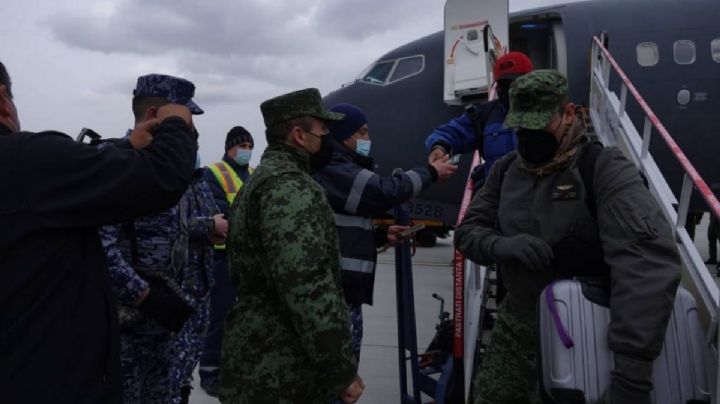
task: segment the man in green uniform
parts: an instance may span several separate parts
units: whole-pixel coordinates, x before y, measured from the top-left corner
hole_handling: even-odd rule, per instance
[[[338,244],[333,213],[328,204],[323,190],[309,175],[311,166],[320,167],[328,162],[331,152],[326,121],[342,119],[343,115],[326,111],[317,89],[305,89],[267,100],[261,104],[268,146],[256,171],[241,190],[230,212],[230,232],[227,245],[231,279],[237,291],[237,301],[227,315],[221,359],[220,398],[223,403],[328,403],[339,398],[348,404],[357,401],[364,387],[357,373],[357,364],[353,354],[347,311],[342,293]]]
[[[566,77],[554,70],[539,70],[518,78],[510,90],[510,111],[505,122],[507,126],[517,128],[518,150],[504,157],[495,164],[485,184],[474,198],[465,219],[456,231],[455,244],[465,256],[481,264],[499,262],[508,293],[499,310],[488,353],[474,383],[475,403],[538,403],[536,364],[536,303],[543,288],[555,279],[582,276],[605,277],[609,282],[611,319],[607,341],[616,361],[607,398],[611,404],[649,404],[653,361],[659,354],[680,276],[680,261],[671,229],[632,163],[616,148],[605,148],[589,143],[581,109],[568,102]],[[595,158],[588,175],[587,162],[594,147]]]

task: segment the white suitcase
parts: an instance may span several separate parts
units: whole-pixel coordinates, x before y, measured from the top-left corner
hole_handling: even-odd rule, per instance
[[[598,403],[610,384],[610,372],[614,363],[612,351],[608,348],[607,337],[610,314],[608,307],[592,302],[585,296],[594,289],[585,284],[585,293],[579,280],[562,280],[551,284],[542,292],[539,303],[539,381],[546,394],[557,403]],[[653,400],[657,404],[711,403],[703,355],[704,338],[698,316],[697,306],[693,297],[686,289],[678,288],[673,310],[666,333],[664,346],[653,366]]]

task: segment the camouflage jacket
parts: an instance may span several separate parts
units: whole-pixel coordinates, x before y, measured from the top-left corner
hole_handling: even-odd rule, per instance
[[[226,318],[221,370],[221,399],[227,403],[328,403],[353,381],[357,368],[352,349],[347,313],[341,287],[338,243],[333,216],[322,188],[309,176],[308,157],[286,146],[270,146],[264,154],[260,165],[240,192],[230,211],[230,233],[227,245],[231,278],[237,290],[238,300]]]
[[[177,205],[159,213],[138,218],[130,223],[102,227],[100,231],[101,240],[107,256],[107,262],[113,291],[120,304],[120,322],[138,320],[140,315],[136,310],[121,306],[131,306],[148,286],[140,273],[153,273],[169,277],[182,287],[187,300],[209,293],[212,282],[212,247],[207,238],[212,230],[212,215],[219,212],[207,184],[202,178],[202,172],[197,169],[192,182]],[[132,238],[135,238],[136,250],[133,254]],[[174,245],[178,251],[173,255]],[[180,219],[184,213],[185,220]]]

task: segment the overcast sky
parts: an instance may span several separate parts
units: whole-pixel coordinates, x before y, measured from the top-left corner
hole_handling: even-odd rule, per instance
[[[290,91],[307,87],[318,87],[323,95],[350,81],[378,57],[398,46],[442,29],[444,0],[218,0],[210,1],[176,0],[2,0],[2,22],[0,26],[0,61],[5,63],[13,79],[13,90],[23,129],[34,131],[53,129],[75,136],[83,126],[90,127],[106,137],[120,137],[133,123],[130,100],[137,76],[149,73],[162,73],[185,77],[197,85],[195,101],[207,112],[195,120],[200,133],[201,154],[205,164],[221,158],[225,134],[234,125],[244,125],[254,136],[257,143],[252,165],[256,165],[265,146],[263,122],[258,105],[265,99]],[[510,11],[561,2],[557,0],[510,0]]]

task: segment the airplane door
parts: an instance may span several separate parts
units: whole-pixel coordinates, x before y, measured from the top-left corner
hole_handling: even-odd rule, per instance
[[[503,48],[507,49],[509,38],[508,20],[509,8],[509,0],[446,0],[445,7],[444,28],[445,37],[444,52],[445,57],[444,72],[445,77],[444,88],[444,102],[451,105],[461,105],[465,100],[488,92],[488,78],[483,38],[483,31],[486,25],[490,25],[493,33]]]

